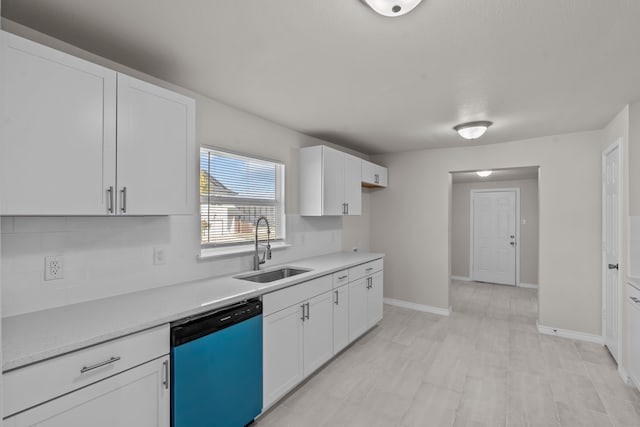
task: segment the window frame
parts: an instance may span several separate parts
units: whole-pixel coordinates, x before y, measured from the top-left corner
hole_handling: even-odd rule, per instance
[[[210,152],[218,153],[223,156],[235,157],[252,161],[268,162],[275,165],[276,170],[275,183],[275,203],[268,200],[263,199],[228,197],[221,197],[215,198],[216,202],[245,203],[245,206],[254,205],[275,206],[276,210],[276,224],[280,225],[275,229],[280,233],[276,236],[272,235],[271,242],[275,242],[276,247],[285,247],[286,232],[285,177],[285,166],[284,162],[276,160],[234,151],[204,144],[199,145],[199,160],[201,159],[203,154],[203,150]],[[198,195],[199,203],[198,207],[199,228],[201,256],[205,251],[210,254],[217,254],[222,255],[229,254],[242,253],[249,249],[254,247],[254,240],[219,243],[203,242],[203,233],[202,222],[206,219],[203,215],[202,202],[202,195],[200,191],[200,174],[202,170],[199,161],[198,172]],[[273,230],[274,225],[270,224]]]

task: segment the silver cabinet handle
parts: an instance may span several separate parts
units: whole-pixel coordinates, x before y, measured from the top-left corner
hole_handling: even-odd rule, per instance
[[[126,213],[126,209],[127,187],[123,187],[121,190],[121,211],[122,213]]]
[[[368,267],[370,268],[366,268],[365,271],[368,272],[373,270],[375,268],[371,267]]]
[[[93,365],[81,367],[83,368],[80,371],[81,375],[82,374],[87,372],[118,361],[122,358],[119,357],[111,357],[111,358],[107,360]]]
[[[347,206],[346,208],[347,204],[345,203],[343,203],[342,206],[342,213],[343,215],[346,214],[347,210]]]
[[[163,368],[164,368],[163,372],[164,376],[162,384],[166,390],[167,389],[169,388],[169,365],[168,361],[165,360],[163,363]]]
[[[307,302],[306,304],[307,310],[306,319],[309,320],[310,310],[310,303]]]
[[[301,319],[304,323],[305,319],[305,308],[306,304],[302,304],[301,306],[302,310],[302,315]]]
[[[337,290],[335,291],[334,292],[336,297],[335,300],[334,304],[337,305],[339,305],[339,291]]]
[[[338,280],[342,280],[348,277],[348,275],[342,275],[344,276],[340,276],[339,275]]]
[[[375,174],[375,183],[378,184],[379,182],[379,175],[377,174]]]
[[[349,203],[346,203],[346,213],[348,216],[349,212]]]
[[[113,186],[111,186],[106,190],[108,195],[107,200],[107,209],[108,213],[114,213],[114,201]]]
[[[631,300],[636,303],[640,303],[640,299],[639,299],[635,297],[630,297]]]
[[[121,190],[121,211],[122,213],[126,213],[126,201],[127,191],[127,187],[123,187]]]

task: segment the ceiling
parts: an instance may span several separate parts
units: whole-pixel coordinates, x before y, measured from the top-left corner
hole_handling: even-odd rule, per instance
[[[477,175],[475,171],[453,172],[452,175],[452,182],[455,183],[481,182],[490,181],[507,181],[516,180],[537,179],[539,167],[521,167],[519,168],[513,168],[492,170],[492,174],[487,177],[481,177]]]
[[[97,54],[305,133],[371,154],[428,148],[485,144],[601,128],[626,104],[640,99],[639,0],[425,0],[409,14],[395,18],[380,17],[359,0],[247,0],[241,1],[195,0],[180,2],[173,0],[2,0],[2,16]],[[492,120],[495,125],[478,141],[464,141],[451,129],[455,124],[476,120]]]

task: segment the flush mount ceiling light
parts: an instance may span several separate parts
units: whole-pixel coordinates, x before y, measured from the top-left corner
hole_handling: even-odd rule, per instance
[[[476,174],[481,177],[487,177],[492,174],[492,171],[490,170],[486,170],[482,171],[476,171]]]
[[[414,9],[422,0],[360,0],[372,8],[376,12],[384,16],[393,17],[404,15]]]
[[[492,125],[492,122],[488,121],[475,121],[456,125],[453,129],[457,131],[460,136],[466,139],[476,139],[483,135],[486,131],[488,127]]]

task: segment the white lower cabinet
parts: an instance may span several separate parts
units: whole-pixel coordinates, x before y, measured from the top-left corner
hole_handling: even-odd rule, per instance
[[[383,272],[379,271],[350,283],[349,284],[349,340],[353,341],[381,320],[383,316]]]
[[[95,427],[168,427],[170,423],[170,393],[168,379],[169,355],[144,364],[38,406],[5,420],[6,425],[12,427],[24,427],[36,425],[50,427],[88,426]]]
[[[349,283],[349,336],[349,340],[352,341],[364,333],[367,329],[368,322],[367,319],[367,298],[368,290],[367,288],[368,282],[364,277],[354,282]]]
[[[302,312],[300,306],[294,305],[263,318],[263,406],[266,408],[291,389],[303,379],[303,330],[301,318]]]
[[[333,356],[333,317],[332,296],[332,292],[327,292],[309,300],[306,304],[306,313],[303,322],[303,340],[304,354],[303,358],[304,376],[308,376]]]
[[[383,272],[381,271],[371,276],[369,280],[370,282],[367,297],[367,323],[368,327],[367,329],[373,326],[383,318]]]
[[[169,325],[164,325],[79,350],[4,373],[3,378],[3,407],[8,418],[4,420],[6,425],[14,427],[32,426],[61,427],[80,426],[103,427],[168,427],[170,423],[170,388]]]
[[[640,389],[640,291],[630,285],[628,287],[627,311],[628,335],[628,373],[636,387]]]
[[[350,343],[369,329],[382,318],[382,260],[380,259],[305,282],[263,295],[263,410],[267,409]],[[359,278],[351,283],[347,282],[352,275]]]
[[[348,285],[343,285],[333,291],[333,353],[336,354],[346,347],[349,343],[349,289]]]
[[[263,407],[267,408],[333,356],[332,292],[326,292],[317,296],[288,307],[278,312],[265,316],[263,320]]]

